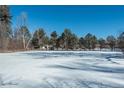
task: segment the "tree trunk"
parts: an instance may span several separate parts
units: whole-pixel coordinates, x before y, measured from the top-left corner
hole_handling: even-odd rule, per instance
[[[24,33],[22,37],[23,41],[23,47],[25,50],[25,40]]]

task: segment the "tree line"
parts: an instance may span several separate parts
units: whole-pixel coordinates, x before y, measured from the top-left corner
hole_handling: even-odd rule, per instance
[[[107,49],[111,49],[111,51],[115,51],[113,50],[118,49],[124,52],[124,32],[121,32],[119,36],[117,37],[115,37],[111,35],[106,38],[107,39],[102,38],[98,38],[94,35],[90,33],[87,34],[83,37],[79,37],[68,28],[65,28],[63,32],[60,35],[56,32],[58,31],[53,31],[49,37],[43,28],[37,28],[35,32],[34,30],[34,33],[31,33],[28,27],[27,22],[27,16],[24,12],[19,16],[17,18],[16,28],[13,31],[11,27],[12,23],[11,24],[12,17],[9,11],[9,6],[4,5],[3,7],[1,4],[0,9],[0,51],[5,51],[12,50],[10,51],[25,50],[37,49],[48,50],[94,50],[98,49],[100,50]]]

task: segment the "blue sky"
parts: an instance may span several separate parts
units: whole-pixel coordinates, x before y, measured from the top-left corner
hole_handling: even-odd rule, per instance
[[[10,6],[10,10],[11,14],[13,17],[12,21],[13,29],[16,25],[16,21],[17,17],[18,16],[22,13],[20,12],[26,12],[28,17],[28,26],[30,31],[33,32],[38,28],[44,28],[44,29],[48,36],[53,31],[58,31],[56,32],[60,35],[63,32],[65,28],[67,28],[71,29],[71,31],[79,36],[84,36],[88,33],[91,33],[95,35],[100,38],[101,37],[105,38],[105,37],[109,35],[113,35],[116,36],[119,32],[124,30],[124,6],[42,6],[44,5],[38,6],[33,6],[35,5],[29,6],[30,5],[25,6],[21,5],[22,6],[17,5],[15,6]]]

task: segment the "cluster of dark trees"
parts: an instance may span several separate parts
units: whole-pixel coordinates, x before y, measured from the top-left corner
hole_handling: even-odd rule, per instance
[[[107,49],[111,49],[111,51],[118,50],[116,49],[121,49],[123,52],[124,46],[124,32],[122,32],[118,38],[115,38],[115,37],[111,35],[106,38],[107,39],[99,38],[99,40],[96,36],[89,33],[83,37],[80,37],[80,38],[73,33],[72,32],[70,29],[65,29],[63,33],[60,35],[58,35],[56,31],[53,31],[50,36],[49,38],[45,33],[45,32],[42,28],[35,31],[35,32],[32,39],[32,42],[31,42],[34,47],[34,48],[38,48],[42,47],[41,48],[46,45],[50,46],[51,50],[56,50],[60,49],[65,50],[89,50],[100,49],[98,50]]]
[[[27,17],[26,13],[23,12],[17,19],[17,25],[15,29],[13,30],[12,31],[11,25],[11,21],[12,17],[9,11],[9,6],[2,6],[1,4],[0,9],[0,51],[4,51],[13,50],[17,51],[18,50],[38,49],[55,50],[83,50],[93,50],[97,48],[102,49],[106,49],[108,48],[112,50],[112,51],[116,49],[115,48],[122,50],[124,53],[124,32],[120,33],[121,34],[117,37],[115,37],[111,35],[106,38],[107,39],[101,38],[97,38],[96,36],[89,33],[85,36],[83,37],[79,37],[70,30],[71,29],[66,28],[61,34],[62,35],[58,35],[56,31],[53,31],[50,36],[47,36],[47,35],[43,28],[39,28],[33,33],[30,32],[28,27],[27,24]]]

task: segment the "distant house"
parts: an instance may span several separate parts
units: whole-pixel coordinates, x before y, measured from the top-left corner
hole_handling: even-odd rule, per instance
[[[49,50],[49,45],[45,45],[40,48],[42,50]]]
[[[96,44],[95,47],[94,51],[95,50],[100,50],[100,44]]]

